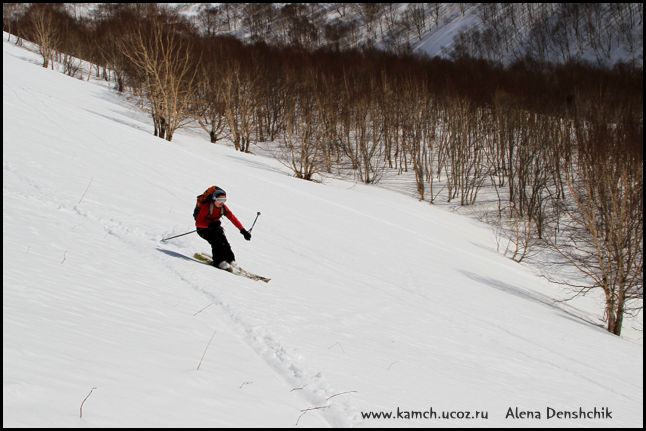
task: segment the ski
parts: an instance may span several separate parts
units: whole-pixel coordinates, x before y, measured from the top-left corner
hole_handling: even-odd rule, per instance
[[[232,268],[224,270],[233,274],[245,277],[253,280],[260,281],[267,283],[272,279],[265,277],[250,272],[243,269],[239,267],[235,268]],[[203,253],[196,253],[192,256],[201,263],[213,266],[212,264],[213,262],[211,256]],[[221,269],[216,267],[214,267],[214,268]]]

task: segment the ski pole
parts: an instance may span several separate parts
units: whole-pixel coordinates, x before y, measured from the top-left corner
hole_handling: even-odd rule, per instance
[[[160,241],[164,242],[168,240],[182,236],[187,235],[191,233],[196,232],[196,230],[191,230],[193,231],[188,232],[178,235],[167,238],[164,238]]]
[[[257,220],[261,213],[259,212],[257,212],[256,218],[255,218],[253,223],[251,227],[248,232],[251,232]]]

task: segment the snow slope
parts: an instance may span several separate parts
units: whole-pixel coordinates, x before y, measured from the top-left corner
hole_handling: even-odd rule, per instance
[[[172,144],[151,136],[149,119],[99,81],[84,82],[38,66],[37,55],[3,42],[3,426],[109,427],[142,426],[220,427],[435,426],[643,426],[643,347],[595,327],[586,312],[550,300],[551,285],[497,253],[490,229],[474,221],[382,189],[333,180],[320,184],[293,179],[275,160],[236,152],[228,146],[208,144],[204,136],[189,131],[178,133]],[[209,251],[208,244],[193,233],[162,244],[160,238],[190,231],[195,195],[214,183],[228,191],[229,205],[246,227],[262,211],[248,243],[227,220],[223,224],[241,266],[272,278],[268,285],[218,271],[189,259],[195,251]],[[401,411],[487,413],[487,419],[365,419],[362,414],[397,411]],[[612,419],[546,419],[547,407],[570,411],[609,408]],[[509,408],[538,412],[541,419],[508,418]]]

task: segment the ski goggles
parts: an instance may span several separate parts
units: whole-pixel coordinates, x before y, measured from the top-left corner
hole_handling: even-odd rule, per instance
[[[226,202],[227,198],[225,197],[218,197],[213,200],[217,202],[222,202],[222,203]]]

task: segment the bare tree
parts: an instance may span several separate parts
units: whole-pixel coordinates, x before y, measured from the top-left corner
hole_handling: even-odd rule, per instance
[[[416,31],[418,39],[421,40],[423,36],[427,29],[427,15],[426,8],[424,3],[411,3],[406,11],[406,15],[407,19],[411,22]]]
[[[243,152],[248,152],[252,135],[255,129],[254,118],[255,106],[255,85],[260,77],[251,70],[252,65],[245,64],[237,59],[228,59],[224,68],[224,73],[222,77],[222,93],[225,104],[225,116],[232,140],[236,149]]]
[[[450,131],[449,139],[446,170],[448,177],[449,201],[458,196],[459,192],[461,205],[471,205],[475,202],[477,195],[489,172],[484,162],[485,158],[485,143],[483,127],[487,124],[487,120],[481,117],[485,114],[484,110],[476,108],[466,99],[456,98],[449,105],[447,114],[444,120]]]
[[[143,23],[132,30],[130,36],[121,42],[124,55],[130,60],[142,79],[149,102],[155,128],[155,135],[171,141],[176,130],[186,124],[190,117],[190,110],[197,90],[196,79],[200,59],[191,49],[191,41],[177,31],[160,17],[152,17],[146,25]]]
[[[289,98],[286,104],[285,113],[285,129],[280,149],[279,159],[293,171],[297,178],[311,180],[314,174],[320,171],[322,164],[323,147],[322,142],[325,132],[316,100],[315,93],[315,74],[312,69],[300,75],[300,80],[291,79],[293,84],[289,90]]]
[[[223,137],[226,122],[225,119],[225,102],[222,88],[220,85],[220,77],[214,67],[206,67],[202,69],[202,75],[197,86],[197,91],[195,103],[193,108],[195,117],[201,128],[209,134],[210,142],[215,143]]]
[[[60,39],[53,12],[48,5],[33,5],[29,14],[29,21],[31,25],[31,30],[30,34],[33,42],[38,45],[40,54],[43,58],[42,68],[47,68],[58,44]]]
[[[307,180],[311,180],[314,174],[320,171],[321,165],[322,146],[321,142],[322,134],[320,128],[319,114],[316,109],[312,94],[302,93],[287,104],[285,123],[284,137],[279,156],[284,163],[289,166],[297,177]]]
[[[640,150],[635,151],[635,145],[640,147],[643,137],[642,126],[626,117],[612,125],[603,113],[594,121],[581,125],[577,131],[581,143],[577,156],[564,168],[572,202],[564,208],[561,240],[557,243],[553,241],[552,246],[564,260],[578,270],[586,280],[585,284],[564,283],[577,289],[577,293],[581,294],[593,289],[602,289],[605,297],[605,317],[608,331],[620,336],[624,316],[640,312],[643,306],[643,160],[640,155]]]
[[[207,37],[215,36],[218,32],[222,31],[222,25],[223,17],[224,13],[222,9],[216,6],[211,6],[207,4],[203,4],[197,18],[203,30]]]
[[[11,35],[14,34],[15,35],[17,31],[16,24],[18,18],[21,13],[23,13],[22,9],[24,4],[20,3],[3,3],[3,30],[8,33],[8,41],[11,41]]]

